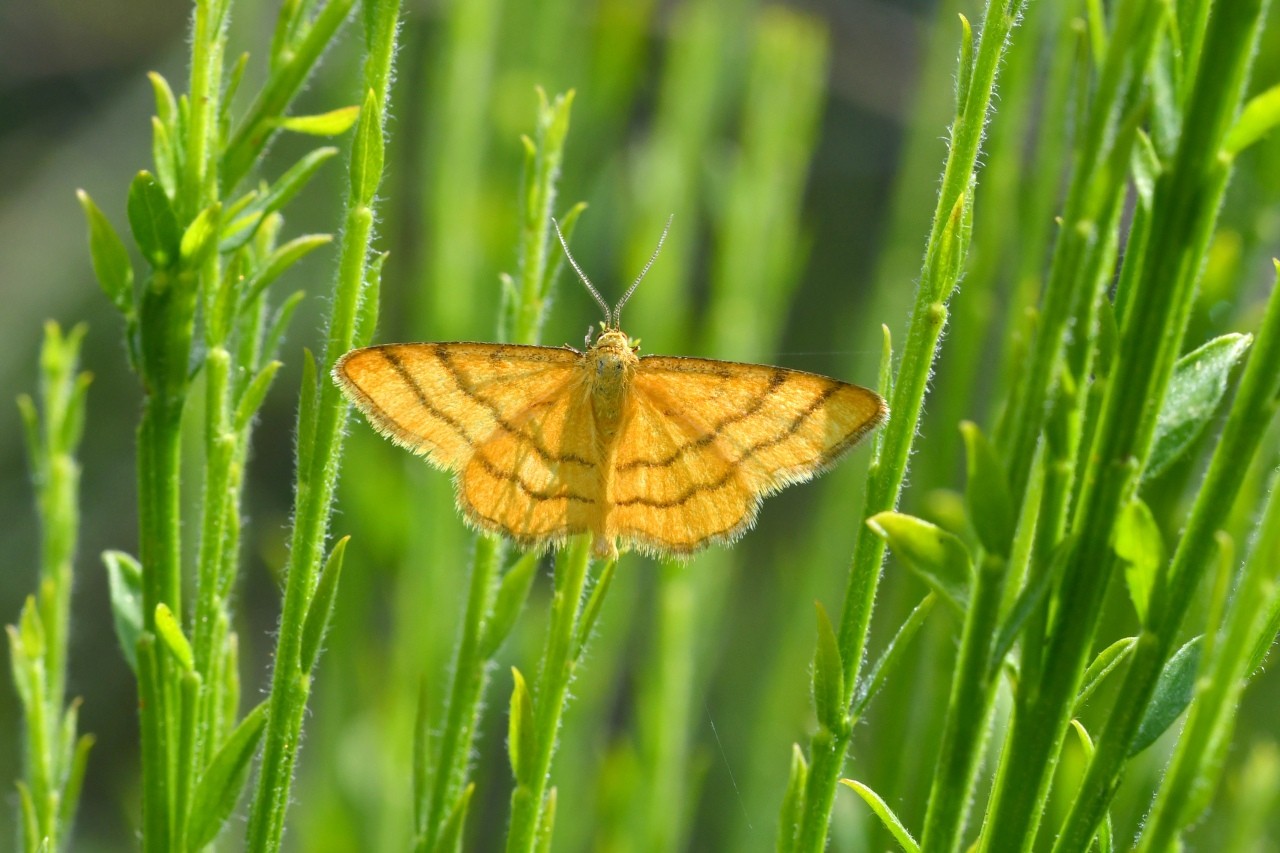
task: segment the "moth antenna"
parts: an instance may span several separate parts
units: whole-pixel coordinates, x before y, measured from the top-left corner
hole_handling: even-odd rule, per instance
[[[605,316],[605,325],[610,326],[613,322],[613,315],[608,305],[572,256],[566,241],[555,218],[552,218],[552,222],[567,259],[585,286],[601,307]]]
[[[664,243],[675,214],[671,214],[668,219],[653,253],[633,283],[620,300],[613,310],[612,317],[615,327],[620,323],[620,313],[623,307],[632,295],[651,267],[656,260]]]

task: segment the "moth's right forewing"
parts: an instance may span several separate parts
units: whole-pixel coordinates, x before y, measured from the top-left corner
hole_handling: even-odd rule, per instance
[[[350,352],[335,365],[335,376],[346,394],[379,431],[442,468],[459,471],[472,456],[477,446],[508,426],[526,410],[530,401],[568,387],[576,372],[578,356],[570,351],[549,348],[477,343],[428,343],[374,346]]]

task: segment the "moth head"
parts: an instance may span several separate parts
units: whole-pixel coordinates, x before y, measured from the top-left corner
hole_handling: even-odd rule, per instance
[[[620,314],[623,307],[635,291],[657,258],[668,233],[673,218],[673,214],[667,221],[653,253],[635,280],[615,306],[611,308],[591,282],[573,257],[557,221],[553,217],[552,222],[567,259],[589,292],[600,306],[604,315],[600,338],[596,339],[598,345],[607,331],[620,331]],[[587,335],[588,341],[591,335],[589,330]],[[631,348],[638,349],[638,344]]]

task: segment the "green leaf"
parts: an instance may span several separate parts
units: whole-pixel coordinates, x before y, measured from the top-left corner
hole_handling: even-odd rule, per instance
[[[316,115],[283,117],[276,121],[276,125],[281,129],[314,136],[336,136],[346,132],[354,125],[360,114],[360,108],[357,104]]]
[[[459,850],[469,808],[475,789],[475,782],[470,782],[463,790],[450,810],[437,838],[436,843],[433,849],[434,853],[455,853]]]
[[[535,735],[534,728],[535,723],[532,699],[523,676],[517,668],[511,667],[514,683],[510,704],[508,735],[508,751],[513,774],[518,784],[529,784],[528,774],[532,769],[528,764],[533,761]]]
[[[1228,132],[1223,143],[1223,151],[1230,156],[1235,156],[1261,139],[1280,123],[1280,85],[1276,85],[1253,97],[1246,103],[1232,128]]]
[[[936,593],[930,592],[910,613],[884,651],[871,668],[855,695],[851,717],[855,721],[861,718],[866,708],[905,656],[905,652],[939,597]]]
[[[167,604],[162,602],[156,605],[155,618],[156,631],[170,652],[187,671],[194,670],[194,658],[191,646],[175,616]]]
[[[70,827],[73,823],[82,790],[89,755],[95,742],[95,737],[91,734],[85,734],[76,741],[59,804],[59,822],[64,827]]]
[[[427,679],[424,675],[420,680],[417,698],[413,731],[413,757],[412,774],[415,838],[414,851],[422,850],[425,843],[422,833],[427,825],[429,809],[430,782],[433,766],[432,733],[430,723],[430,711],[431,695]]]
[[[360,206],[370,206],[380,182],[383,168],[384,144],[380,105],[373,91],[369,89],[360,117],[351,156],[351,197]]]
[[[840,782],[858,793],[880,820],[885,828],[895,839],[905,853],[919,853],[920,847],[900,820],[884,800],[870,788],[862,783],[851,779],[841,779]]]
[[[156,117],[167,126],[172,127],[178,112],[177,103],[170,86],[165,78],[157,72],[148,72],[147,76],[152,85],[156,104]]]
[[[261,406],[264,399],[278,370],[282,366],[281,362],[273,360],[267,363],[252,380],[237,404],[234,417],[234,430],[240,432],[247,428]]]
[[[127,200],[127,212],[133,236],[143,255],[155,270],[167,269],[178,259],[182,232],[169,199],[155,177],[148,172],[142,171],[131,182]]]
[[[971,559],[966,548],[959,538],[936,526],[915,517],[895,512],[881,512],[866,520],[873,531],[886,540],[893,553],[939,593],[944,600],[962,615],[967,605],[967,598],[972,576]]]
[[[503,576],[497,592],[491,616],[486,625],[483,639],[480,645],[481,659],[489,659],[496,653],[509,634],[525,604],[539,564],[539,555],[535,552],[527,552],[520,557]]]
[[[201,211],[187,228],[182,237],[180,245],[180,256],[183,266],[189,269],[199,269],[216,247],[221,209],[221,204],[216,202]]]
[[[1155,690],[1128,753],[1131,758],[1141,752],[1153,743],[1166,731],[1188,706],[1193,698],[1203,635],[1194,638],[1181,647],[1165,664],[1157,681]]]
[[[1121,560],[1125,562],[1125,580],[1140,623],[1146,624],[1151,593],[1159,570],[1165,560],[1164,546],[1160,531],[1149,509],[1141,499],[1134,498],[1122,511],[1116,525],[1114,548]]]
[[[142,611],[142,566],[129,554],[119,551],[105,551],[102,556],[108,575],[112,612],[116,633],[126,660],[133,671],[137,673],[136,646],[143,626]]]
[[[780,815],[776,848],[779,853],[793,853],[797,845],[797,834],[803,809],[808,773],[808,768],[801,746],[793,743],[791,763],[787,786],[784,795]]]
[[[34,657],[25,646],[21,633],[16,626],[9,625],[5,627],[9,638],[11,651],[11,676],[23,708],[30,710],[33,706],[33,697],[32,680],[34,676],[32,670]],[[28,607],[33,601],[33,597],[28,597]]]
[[[1090,696],[1105,679],[1132,651],[1137,642],[1137,637],[1126,637],[1115,642],[1099,653],[1087,668],[1083,678],[1081,688],[1073,705],[1072,716],[1078,716]]]
[[[379,312],[383,266],[389,253],[383,252],[375,255],[367,266],[365,274],[365,284],[361,291],[353,339],[353,344],[358,347],[367,346],[372,342]]]
[[[232,812],[247,782],[253,759],[267,719],[268,701],[264,700],[246,715],[215,753],[196,786],[192,799],[185,848],[190,851],[199,851],[214,841],[227,818]]]
[[[102,212],[84,190],[77,190],[77,196],[85,214],[89,230],[89,243],[92,265],[101,288],[116,309],[126,316],[132,316],[135,310],[133,293],[134,273],[126,248],[121,238]]]
[[[1085,760],[1086,765],[1091,760],[1095,750],[1092,739],[1083,725],[1079,720],[1072,718],[1071,724],[1077,735]],[[1111,853],[1113,846],[1110,813],[1107,812],[1102,823],[1097,832],[1098,853]]]
[[[973,48],[974,44],[972,26],[965,15],[958,14],[961,26],[961,47],[957,78],[957,100],[955,112],[956,116],[963,116],[968,99],[973,67]]]
[[[263,338],[262,353],[264,357],[274,357],[277,353],[284,335],[287,331],[291,320],[297,308],[305,297],[305,291],[297,290],[285,299],[277,310],[269,325],[266,333]]]
[[[1231,371],[1252,343],[1252,335],[1228,334],[1212,340],[1178,360],[1158,417],[1152,448],[1143,477],[1147,480],[1155,478],[1187,452],[1211,420],[1226,392]]]
[[[21,824],[24,850],[28,853],[47,853],[42,849],[39,824],[34,801],[29,788],[24,781],[20,780],[16,783],[20,797]]]
[[[576,660],[580,658],[591,637],[599,617],[606,596],[616,570],[617,560],[611,559],[606,562],[582,611],[576,637],[572,659]]]
[[[324,163],[338,153],[338,149],[333,147],[321,147],[308,153],[282,175],[263,193],[255,197],[238,215],[225,217],[219,250],[224,253],[232,252],[244,246],[256,234],[257,230],[270,215],[283,207],[301,191]]]
[[[960,426],[966,449],[967,475],[965,494],[970,523],[987,553],[1006,558],[1010,555],[1017,520],[1004,468],[994,449],[975,423],[964,421]]]
[[[170,135],[166,125],[158,117],[152,116],[152,153],[157,179],[167,195],[172,196],[176,192],[177,180],[177,160]]]
[[[298,441],[297,459],[310,459],[314,439],[318,390],[317,379],[317,369],[314,358],[309,349],[304,349],[297,429]]]
[[[300,670],[304,673],[310,673],[318,656],[320,646],[330,621],[336,599],[336,593],[342,568],[346,545],[351,537],[345,535],[334,546],[323,568],[304,621],[300,654]]]
[[[543,808],[536,835],[534,853],[551,853],[551,842],[553,835],[558,799],[558,792],[556,787],[552,786],[548,791],[545,798]]]
[[[298,237],[277,248],[257,269],[243,285],[239,308],[241,312],[248,310],[262,293],[290,267],[313,250],[332,242],[332,234],[311,234]]]
[[[843,670],[838,642],[830,620],[820,602],[815,601],[818,635],[812,674],[812,689],[814,705],[820,724],[833,732],[840,733],[847,726],[844,702]]]
[[[1024,587],[1011,607],[999,631],[992,651],[991,666],[992,673],[1001,666],[1029,617],[1043,601],[1069,561],[1075,542],[1074,538],[1070,537],[1057,544],[1051,557],[1048,568]]]

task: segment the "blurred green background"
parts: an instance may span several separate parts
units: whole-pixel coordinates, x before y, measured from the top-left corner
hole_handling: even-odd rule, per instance
[[[952,108],[958,10],[980,18],[976,3],[702,0],[559,0],[544,2],[407,2],[391,109],[389,156],[377,245],[387,251],[378,341],[494,338],[501,271],[514,270],[522,134],[533,134],[537,85],[551,94],[577,90],[557,209],[588,201],[574,237],[575,257],[611,301],[626,289],[674,212],[668,247],[627,308],[624,327],[647,351],[764,361],[875,385],[883,324],[901,335],[931,211]],[[767,501],[758,526],[737,545],[665,573],[647,559],[624,558],[566,716],[552,779],[559,789],[556,849],[771,849],[792,743],[805,741],[812,724],[808,690],[816,598],[834,614],[843,594],[866,451],[817,482]],[[132,440],[140,393],[126,366],[118,319],[94,284],[75,188],[83,186],[121,228],[127,181],[150,161],[151,69],[180,86],[186,75],[187,6],[152,0],[49,0],[0,5],[0,400],[32,388],[42,321],[89,322],[83,365],[94,374],[83,452],[83,520],[68,689],[84,698],[81,729],[96,734],[74,850],[131,850],[138,811],[135,684],[115,645],[99,552],[137,549]],[[458,623],[472,538],[454,512],[448,479],[352,422],[334,532],[354,536],[305,734],[288,843],[303,851],[404,850],[409,830],[413,706],[422,680],[438,704]],[[1036,250],[1003,239],[1018,223],[1023,156],[1064,122],[1038,112],[1039,84],[1069,5],[1017,31],[976,201],[974,281],[962,283],[905,500],[915,513],[946,519],[950,490],[961,486],[955,423],[962,416],[987,422],[1011,330],[1004,325],[1016,276],[1040,268]],[[245,701],[266,688],[291,498],[294,411],[301,346],[316,347],[335,258],[332,247],[312,254],[274,288],[308,292],[282,356],[286,363],[257,429],[248,481],[240,633]],[[889,685],[856,735],[849,772],[877,789],[912,827],[920,825],[957,626],[940,612],[928,625],[903,680]],[[1244,328],[1277,248],[1280,151],[1273,139],[1242,159],[1188,343]],[[490,682],[468,840],[474,849],[491,849],[503,835],[510,780],[504,746],[511,663],[525,667],[539,654],[548,585],[545,573]],[[10,622],[34,584],[37,538],[15,406],[0,404],[0,615]],[[1248,692],[1220,812],[1230,816],[1233,785],[1274,793],[1280,768],[1275,739],[1276,678],[1270,676]],[[350,25],[294,112],[319,112],[358,102],[359,30]],[[345,192],[340,168],[330,165],[286,212],[285,236],[336,229]],[[14,838],[17,704],[7,679],[0,687],[0,839]],[[599,313],[577,283],[562,276],[543,342],[578,344]],[[251,0],[233,6],[230,55],[250,51],[249,78],[258,78],[276,7]],[[873,626],[872,655],[926,588],[890,563]],[[833,849],[884,849],[890,842],[848,790],[837,796]],[[1158,747],[1138,761],[1116,806],[1118,838],[1130,837],[1164,757]],[[651,703],[678,691],[688,751],[654,756],[652,727],[668,720]],[[262,169],[274,177],[311,142],[281,137]],[[1274,27],[1267,28],[1254,89],[1280,75]],[[1120,594],[1105,642],[1135,630]],[[1198,832],[1206,846],[1227,837],[1232,820],[1210,817]],[[1168,518],[1176,518],[1184,485],[1170,479]],[[655,814],[666,814],[669,835],[652,835]],[[1237,542],[1247,529],[1250,507],[1241,507]],[[1050,216],[1029,226],[1050,235]]]

